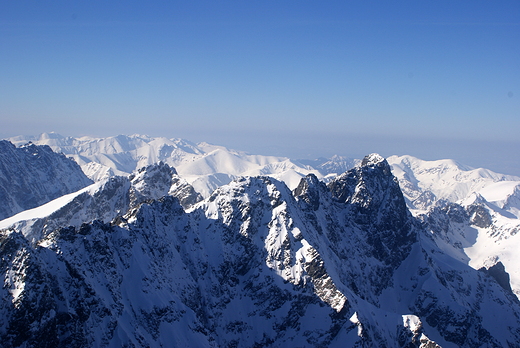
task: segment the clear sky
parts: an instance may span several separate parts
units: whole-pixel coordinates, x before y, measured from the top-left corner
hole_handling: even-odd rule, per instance
[[[520,1],[290,1],[286,0],[240,1],[12,1],[0,0],[0,138],[53,131],[66,135],[105,136],[136,133],[210,142],[255,153],[307,158],[337,154],[356,157],[375,151],[383,155],[410,154],[425,159],[453,158],[469,165],[520,175]]]

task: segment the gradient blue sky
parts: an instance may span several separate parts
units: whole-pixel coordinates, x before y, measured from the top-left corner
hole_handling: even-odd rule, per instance
[[[357,158],[373,151],[384,155],[409,154],[425,159],[453,158],[470,165],[520,176],[520,2],[516,1],[242,1],[0,1],[0,137],[55,131],[64,135],[104,136],[135,133],[211,142],[254,153],[306,158],[338,154]]]

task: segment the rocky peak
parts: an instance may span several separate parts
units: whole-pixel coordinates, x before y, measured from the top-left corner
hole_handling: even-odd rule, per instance
[[[314,174],[310,174],[303,178],[302,178],[297,188],[293,192],[294,196],[306,202],[315,211],[319,209],[320,203],[320,193],[327,192],[328,190],[325,184],[318,179]]]
[[[365,157],[360,166],[354,168],[344,173],[328,184],[328,186],[333,198],[339,202],[352,205],[355,209],[359,216],[356,222],[367,224],[376,224],[378,228],[382,227],[386,228],[391,226],[384,226],[393,221],[405,222],[409,215],[403,195],[401,191],[397,180],[393,175],[387,161],[377,154],[373,154]]]
[[[387,161],[377,154],[373,154],[365,157],[359,166],[355,167],[339,176],[334,180],[330,182],[328,186],[333,196],[337,201],[345,203],[353,203],[357,204],[361,207],[367,208],[376,204],[376,208],[382,204],[386,194],[390,194],[404,203],[397,179],[393,175]]]
[[[493,280],[445,255],[428,239],[409,247],[415,237],[411,215],[396,211],[402,203],[393,196],[392,177],[384,174],[384,161],[367,161],[366,165],[345,174],[351,181],[343,184],[355,194],[360,185],[374,197],[364,206],[355,199],[340,202],[313,175],[303,179],[293,196],[283,182],[267,177],[241,178],[221,188],[194,209],[185,211],[176,199],[168,196],[143,202],[108,224],[97,221],[55,230],[36,243],[27,243],[23,235],[12,231],[0,231],[0,269],[4,278],[4,287],[0,289],[0,340],[3,346],[138,346],[161,347],[170,345],[206,347],[259,347],[288,346],[311,347],[375,346],[384,347],[437,347],[433,340],[444,346],[475,347],[480,342],[488,346],[517,346],[510,342],[518,342],[518,304],[503,296],[503,290]],[[160,183],[169,169],[154,167],[136,174],[132,179],[142,176],[143,187],[156,174]],[[480,318],[489,313],[501,313],[490,320]],[[373,184],[387,190],[376,194]],[[125,176],[127,189],[120,192],[129,192],[130,182]],[[310,209],[315,201],[319,203],[317,210]]]
[[[176,174],[175,170],[163,162],[159,162],[159,163],[140,168],[133,174],[129,178],[131,182],[132,186],[130,190],[130,199],[132,205],[137,204],[147,199],[157,199],[166,195],[167,195],[172,184],[172,176]]]
[[[96,220],[102,221],[106,223],[125,214],[129,209],[137,207],[146,201],[152,201],[167,196],[176,197],[184,209],[191,207],[203,198],[184,180],[177,175],[175,169],[163,163],[158,163],[141,168],[129,177],[123,176],[115,176],[107,178],[82,191],[77,191],[75,197],[69,202],[62,205],[55,204],[56,208],[49,208],[49,215],[40,217],[29,218],[25,220],[13,221],[11,227],[15,228],[24,234],[32,243],[56,229],[70,225],[77,227],[84,223]]]
[[[150,199],[157,199],[167,195],[177,197],[184,208],[188,208],[203,199],[200,194],[196,192],[192,186],[179,176],[174,168],[163,162],[159,162],[141,168],[130,176],[132,186],[130,192],[131,205],[135,205]]]
[[[361,163],[361,166],[374,166],[386,161],[383,157],[376,153],[372,153],[364,157]]]
[[[507,267],[498,262],[479,273],[440,248],[426,217],[423,226],[417,224],[406,208],[403,196],[386,160],[375,153],[366,157],[360,164],[326,185],[313,175],[303,178],[293,193],[280,181],[267,177],[243,177],[217,189],[212,196],[190,209],[182,209],[200,196],[166,164],[160,163],[142,168],[129,177],[114,177],[78,192],[74,199],[52,214],[31,223],[36,232],[32,241],[16,226],[0,231],[0,270],[5,283],[0,289],[0,340],[2,347],[39,346],[125,346],[270,347],[287,346],[310,347],[417,347],[460,346],[518,347],[520,333],[519,302],[512,296]],[[449,232],[458,226],[463,233],[469,223],[485,225],[491,211],[484,205],[439,204],[436,211],[442,218],[432,217],[431,221]],[[47,150],[27,145],[28,153],[37,158]]]
[[[338,202],[347,204],[353,221],[364,229],[367,234],[367,242],[372,246],[373,256],[388,265],[397,266],[408,254],[412,243],[416,241],[416,235],[413,231],[413,220],[407,208],[405,200],[399,186],[398,181],[393,175],[387,160],[376,154],[372,154],[365,157],[359,166],[344,173],[328,184],[332,197]]]

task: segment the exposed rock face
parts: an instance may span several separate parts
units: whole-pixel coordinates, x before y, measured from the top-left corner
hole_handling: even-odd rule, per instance
[[[520,347],[520,305],[491,277],[470,267],[442,251],[424,224],[419,224],[408,211],[398,185],[385,160],[376,155],[370,155],[361,164],[332,181],[328,187],[312,175],[305,177],[293,193],[281,182],[269,177],[240,178],[216,190],[210,197],[186,211],[173,196],[156,197],[170,190],[163,180],[172,177],[172,170],[161,165],[143,170],[127,181],[128,210],[110,222],[93,221],[80,226],[54,229],[32,242],[15,230],[0,231],[0,267],[5,280],[0,292],[0,340],[5,347],[33,346],[222,347],[420,347],[457,346]]]
[[[86,177],[77,163],[61,154],[54,153],[49,146],[37,146],[33,144],[28,144],[18,148],[8,141],[0,140],[0,220],[4,219],[24,210],[34,208],[61,196],[78,190],[91,184],[91,180]]]
[[[466,210],[467,210],[471,224],[478,227],[482,228],[486,228],[492,225],[492,218],[488,210],[484,208],[483,204],[473,204],[468,206]]]
[[[321,195],[326,194],[327,189],[324,183],[318,180],[316,176],[312,174],[301,180],[299,185],[294,191],[294,195],[301,200],[306,202],[314,211],[318,210],[320,203],[320,191]]]
[[[499,261],[492,266],[486,269],[487,268],[483,268],[480,270],[484,271],[496,280],[498,284],[508,292],[512,293],[513,294],[510,283],[510,278],[509,274],[505,271],[505,268],[502,262]]]

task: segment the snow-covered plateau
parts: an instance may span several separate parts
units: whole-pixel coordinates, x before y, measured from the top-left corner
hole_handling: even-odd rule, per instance
[[[520,261],[517,256],[520,226],[520,178],[464,166],[451,160],[425,161],[409,156],[383,158],[375,153],[358,160],[341,157],[311,161],[248,154],[208,144],[135,135],[106,138],[73,138],[51,133],[33,137],[16,137],[0,143],[0,212],[6,211],[0,223],[0,265],[4,280],[0,297],[0,343],[5,347],[520,347]],[[41,201],[25,208],[20,203],[31,189]]]

